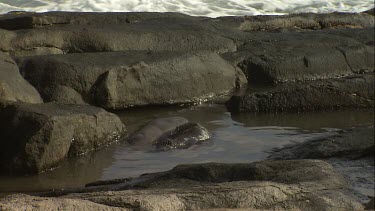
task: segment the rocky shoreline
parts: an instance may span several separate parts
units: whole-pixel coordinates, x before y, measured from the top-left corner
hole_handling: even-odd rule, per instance
[[[110,111],[142,106],[193,104],[205,102],[224,103],[231,113],[258,113],[302,112],[348,108],[374,108],[374,16],[372,11],[355,14],[336,13],[330,14],[297,14],[285,16],[225,17],[214,18],[196,17],[175,13],[86,13],[56,12],[38,13],[16,12],[0,15],[0,141],[0,174],[37,174],[56,167],[66,158],[80,156],[121,140],[126,140],[129,135],[120,119]],[[374,125],[366,128],[355,128],[338,135],[295,145],[275,150],[268,160],[253,163],[231,164],[214,163],[181,165],[169,171],[144,175],[140,177],[93,183],[90,187],[28,195],[15,194],[0,199],[0,210],[191,210],[223,208],[261,210],[362,210],[367,207],[353,195],[350,186],[335,166],[331,159],[351,160],[374,159]],[[167,142],[150,143],[162,148],[175,148],[177,140],[185,140],[193,130],[180,129],[182,124],[194,128],[195,134],[207,134],[199,124],[182,122],[166,130],[160,122],[150,128],[162,137],[170,137]],[[246,89],[252,83],[269,87],[261,91]],[[185,148],[197,141],[182,142]]]

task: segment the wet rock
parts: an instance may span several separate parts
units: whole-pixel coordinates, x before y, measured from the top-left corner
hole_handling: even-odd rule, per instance
[[[374,18],[370,15],[361,13],[357,14],[353,13],[334,13],[324,14],[304,13],[299,14],[281,15],[264,15],[254,16],[232,17],[220,17],[213,19],[206,19],[205,22],[209,22],[217,27],[224,28],[230,28],[248,32],[257,31],[284,32],[289,31],[306,31],[328,29],[353,28],[368,28],[374,26]]]
[[[374,140],[374,126],[368,127],[362,127],[339,131],[338,133],[325,137],[297,144],[290,145],[280,149],[276,149],[269,158],[276,159],[317,159],[321,158],[344,157],[353,159],[357,159],[363,157],[370,156],[374,156],[375,143]]]
[[[85,26],[79,25],[55,25],[40,28],[14,31],[17,35],[12,40],[8,50],[11,55],[23,55],[26,50],[28,55],[31,55],[36,47],[52,48],[59,50],[63,53],[102,52],[107,52],[133,50],[141,50],[160,51],[164,50],[175,51],[188,51],[207,50],[215,52],[221,52],[236,51],[236,46],[233,40],[214,33],[211,28],[185,19],[178,21],[174,19],[156,19],[132,24],[102,25],[89,25]],[[35,54],[40,54],[40,52],[35,52]]]
[[[374,134],[374,127],[363,126],[346,130],[341,130],[333,134],[327,135],[321,138],[306,141],[306,142],[291,144],[273,151],[269,157],[271,159],[324,159],[332,165],[335,169],[335,171],[343,175],[348,182],[350,191],[353,196],[363,203],[368,203],[368,198],[374,197],[374,153],[375,149]]]
[[[128,142],[131,144],[149,144],[147,145],[154,143],[157,139],[157,138],[161,136],[166,132],[173,130],[177,127],[185,124],[188,123],[188,120],[182,117],[167,117],[165,118],[158,118],[150,122],[129,137]]]
[[[177,127],[173,130],[169,132],[165,133],[153,143],[157,150],[168,150],[173,149],[188,148],[193,145],[198,144],[209,139],[210,137],[208,130],[198,123],[187,123]]]
[[[172,18],[192,18],[190,16],[178,13],[166,12],[168,13],[144,12],[110,12],[100,13],[94,12],[90,13],[82,12],[62,12],[58,11],[56,12],[50,12],[40,13],[26,12],[10,13],[0,16],[0,28],[11,30],[29,29],[36,28],[44,27],[54,25],[117,25],[133,23],[137,22],[151,19]]]
[[[361,74],[363,75],[358,75],[335,79],[330,79],[299,83],[286,83],[276,87],[268,91],[252,93],[241,96],[233,96],[226,104],[228,109],[232,112],[287,112],[285,111],[297,112],[323,110],[336,110],[342,108],[370,108],[374,106],[374,74]]]
[[[40,104],[16,103],[0,103],[0,166],[1,173],[14,174],[27,174],[39,173],[57,166],[61,161],[67,157],[79,156],[119,140],[125,134],[125,127],[117,116],[97,107],[78,105]]]
[[[0,51],[0,101],[13,101],[33,103],[43,103],[42,99],[39,94],[34,87],[29,84],[21,75],[18,68],[16,63],[6,54]]]
[[[47,102],[51,95],[55,95],[53,87],[60,86],[69,87],[81,95],[83,100],[87,103],[111,109],[120,109],[136,105],[189,103],[200,102],[208,99],[213,100],[226,94],[247,82],[241,71],[228,63],[215,53],[207,52],[186,53],[182,52],[172,52],[128,51],[125,52],[91,53],[26,57],[19,60],[19,64],[26,79],[38,89],[43,97]],[[71,99],[60,99],[68,103]]]
[[[252,31],[271,30],[283,28],[297,28],[306,30],[327,29],[350,28],[368,28],[374,26],[374,21],[373,17],[367,14],[343,13],[317,14],[295,14],[283,16],[247,16],[244,18],[244,22],[240,25],[239,29],[245,31]]]
[[[365,13],[369,14],[373,16],[374,16],[375,12],[375,8],[370,9],[369,10],[362,12]]]
[[[94,187],[83,189],[79,192],[70,192],[66,190],[63,196],[50,198],[57,201],[71,199],[88,201],[108,206],[139,210],[197,210],[201,209],[238,208],[269,210],[359,210],[364,209],[362,205],[346,194],[346,185],[344,181],[332,168],[327,162],[313,160],[292,160],[288,161],[264,161],[252,163],[230,164],[213,163],[181,165],[169,171],[145,175],[121,184],[95,187],[101,192],[96,192]],[[9,198],[15,200],[19,195],[14,195],[0,201],[1,206],[15,206]],[[46,200],[43,197],[33,199]],[[18,203],[18,206],[24,205],[24,203]]]
[[[167,117],[165,118],[160,118],[153,120],[129,137],[127,140],[130,144],[140,146],[149,147],[153,146],[157,150],[167,150],[179,148],[187,148],[195,144],[198,144],[209,139],[210,137],[208,131],[204,127],[197,123],[191,123],[186,119],[182,117]]]
[[[299,81],[341,77],[345,75],[351,75],[357,73],[370,72],[374,72],[374,31],[371,27],[366,29],[349,29],[303,32],[291,32],[281,33],[259,32],[252,32],[241,38],[244,42],[238,48],[237,52],[230,52],[223,54],[224,58],[239,66],[244,72],[251,83],[273,83],[289,81]]]

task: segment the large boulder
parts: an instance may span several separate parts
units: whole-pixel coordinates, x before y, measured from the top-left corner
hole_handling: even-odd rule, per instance
[[[223,57],[239,66],[244,72],[251,83],[273,83],[289,81],[300,81],[320,79],[340,77],[353,74],[374,71],[374,32],[373,28],[366,28],[364,29],[344,29],[301,32],[269,33],[271,32],[251,32],[241,38],[244,44],[238,45],[238,52],[226,52]]]
[[[345,181],[333,169],[327,162],[314,160],[292,160],[288,161],[264,161],[252,163],[227,164],[215,163],[180,165],[169,171],[145,175],[131,180],[117,180],[113,183],[107,182],[95,184],[100,185],[78,190],[69,190],[41,194],[45,196],[61,195],[59,197],[49,198],[56,206],[69,200],[87,201],[102,205],[127,209],[138,210],[193,210],[227,208],[242,208],[248,210],[256,209],[263,210],[362,210],[363,206],[347,194]],[[43,197],[13,195],[0,200],[0,206],[24,208],[31,205],[41,205],[41,209],[46,208],[39,202],[48,199]]]
[[[361,74],[337,79],[329,79],[299,83],[285,83],[267,91],[250,93],[242,96],[233,96],[226,104],[228,109],[232,112],[288,112],[286,111],[297,112],[323,110],[333,110],[343,108],[370,108],[374,106],[374,74]]]
[[[60,98],[52,97],[57,95],[55,86],[63,86],[71,88],[70,92],[80,94],[83,100],[88,103],[111,109],[120,109],[136,105],[190,103],[198,102],[208,99],[214,99],[230,92],[246,83],[246,78],[239,69],[228,63],[215,53],[207,52],[199,52],[193,53],[164,51],[160,52],[140,51],[128,51],[124,52],[91,53],[26,57],[19,60],[21,70],[27,80],[36,87],[46,101],[59,99],[68,102],[70,98],[74,104],[80,98],[73,94],[65,96],[76,96],[63,99],[64,94],[59,94]]]
[[[15,101],[33,103],[43,103],[42,99],[36,89],[32,86],[24,79],[20,73],[16,63],[6,54],[0,51],[0,101]]]
[[[0,103],[0,169],[2,173],[18,174],[31,173],[40,173],[44,171],[58,166],[61,161],[67,157],[80,156],[84,154],[117,141],[125,134],[125,128],[123,124],[117,116],[102,109],[90,106],[78,105],[40,104],[18,103]]]

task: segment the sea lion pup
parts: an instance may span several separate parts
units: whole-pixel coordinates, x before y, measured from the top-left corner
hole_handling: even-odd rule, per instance
[[[129,137],[127,140],[131,145],[142,146],[152,146],[154,150],[162,151],[179,148],[187,148],[194,144],[197,144],[210,138],[209,134],[206,128],[197,123],[191,123],[186,119],[182,117],[167,117],[165,118],[160,118],[153,120]]]

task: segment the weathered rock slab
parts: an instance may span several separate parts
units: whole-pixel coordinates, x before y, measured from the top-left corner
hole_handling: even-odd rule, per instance
[[[136,210],[195,210],[206,209],[233,208],[268,210],[362,210],[363,206],[345,193],[345,181],[332,169],[328,163],[315,160],[291,160],[287,161],[264,161],[252,163],[230,164],[213,163],[181,165],[169,171],[145,175],[120,184],[100,186],[96,187],[98,191],[93,187],[82,189],[74,193],[66,189],[63,196],[55,197],[50,199],[56,202],[70,200],[78,200],[87,201],[112,207]],[[9,199],[16,200],[20,196],[14,195],[0,201],[0,205],[11,207],[16,205]],[[33,197],[35,199],[46,200],[46,198]],[[22,202],[17,206],[26,206]],[[29,202],[33,204],[38,202]]]
[[[6,54],[0,51],[0,101],[9,101],[35,103],[42,103],[43,101],[36,89],[25,80],[20,73],[17,64]]]
[[[68,87],[78,93],[85,102],[91,104],[110,109],[120,109],[137,105],[189,103],[199,102],[208,99],[214,99],[230,92],[246,83],[245,77],[239,69],[228,63],[215,53],[207,52],[200,52],[192,53],[164,51],[160,52],[138,51],[91,53],[26,57],[19,60],[21,70],[27,80],[36,87],[46,101],[53,99],[58,101],[76,103],[79,97],[70,97],[64,99],[61,93],[59,98],[53,97],[57,95],[55,87],[60,86]]]
[[[79,156],[119,140],[125,133],[125,128],[123,124],[117,116],[102,109],[90,106],[78,105],[40,104],[16,103],[0,103],[0,169],[2,173],[19,173],[23,174],[28,173],[40,173],[46,170],[56,167],[65,157]]]
[[[342,108],[370,108],[374,106],[374,74],[362,74],[342,78],[321,80],[301,83],[286,83],[276,87],[268,91],[252,93],[241,96],[233,96],[226,104],[228,109],[232,112],[297,112],[323,110],[334,110]]]

